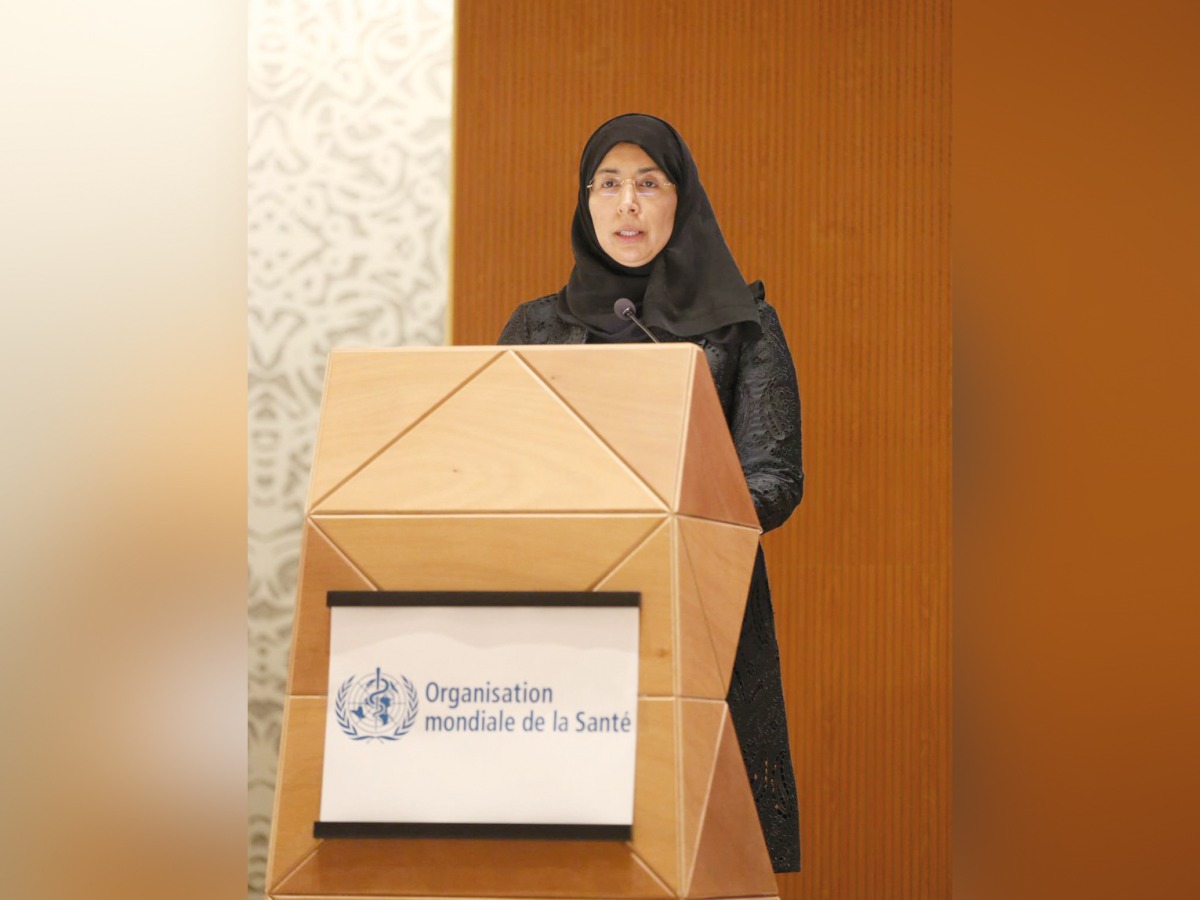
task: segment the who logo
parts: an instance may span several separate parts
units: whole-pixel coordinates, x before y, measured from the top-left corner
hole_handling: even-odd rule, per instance
[[[416,688],[408,678],[402,675],[398,677],[385,673],[378,666],[373,673],[361,677],[351,676],[342,684],[337,693],[334,706],[335,718],[343,733],[355,741],[377,740],[394,741],[406,735],[415,723],[418,709],[418,698]]]

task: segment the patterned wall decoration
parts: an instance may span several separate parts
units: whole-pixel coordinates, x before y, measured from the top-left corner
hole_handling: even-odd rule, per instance
[[[453,0],[250,0],[248,113],[249,389],[249,896],[262,896],[303,511],[327,352],[334,347],[444,344],[449,264]]]

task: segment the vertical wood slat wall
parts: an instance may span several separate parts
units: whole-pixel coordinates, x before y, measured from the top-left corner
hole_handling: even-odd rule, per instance
[[[630,110],[658,115],[675,124],[691,146],[729,244],[747,278],[763,278],[796,358],[804,407],[806,498],[792,520],[766,539],[800,794],[804,871],[779,879],[783,898],[948,898],[950,894],[950,321],[948,231],[949,139],[949,0],[660,0],[655,4],[569,0],[457,0],[452,329],[454,344],[493,344],[514,305],[560,288],[570,271],[569,231],[579,151],[595,125]]]

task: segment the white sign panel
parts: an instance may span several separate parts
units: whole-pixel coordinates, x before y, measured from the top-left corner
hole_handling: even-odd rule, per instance
[[[632,824],[637,709],[638,608],[634,606],[386,605],[331,607],[331,659],[320,818],[322,823],[396,823],[626,825]]]

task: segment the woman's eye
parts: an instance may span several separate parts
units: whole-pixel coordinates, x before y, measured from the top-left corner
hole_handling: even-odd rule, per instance
[[[639,183],[641,187],[648,189],[654,189],[658,187],[658,182],[652,178],[643,178]]]
[[[602,188],[607,189],[611,189],[617,187],[619,183],[616,179],[612,178],[605,178],[600,183]]]

